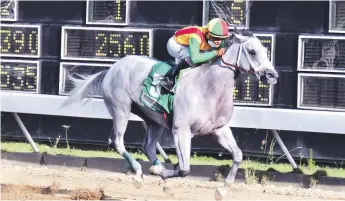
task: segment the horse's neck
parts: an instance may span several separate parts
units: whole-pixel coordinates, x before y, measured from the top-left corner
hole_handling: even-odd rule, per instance
[[[217,97],[218,98],[223,98],[223,96],[231,96],[233,92],[234,82],[234,72],[229,68],[221,64],[220,60],[218,61],[213,62],[215,63],[209,65],[205,65],[202,70],[203,72],[201,77],[200,75],[200,79],[202,86],[202,90],[205,90],[205,94],[206,94]]]

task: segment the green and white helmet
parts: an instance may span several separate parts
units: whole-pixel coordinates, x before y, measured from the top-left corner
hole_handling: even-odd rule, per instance
[[[209,32],[212,37],[224,39],[228,37],[228,32],[229,34],[228,27],[227,23],[223,20],[219,18],[215,18],[211,20],[210,20],[206,27],[207,28]]]

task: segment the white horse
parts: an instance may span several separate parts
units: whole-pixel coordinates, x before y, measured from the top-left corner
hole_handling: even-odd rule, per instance
[[[266,84],[277,84],[278,74],[268,57],[266,48],[261,43],[250,31],[245,33],[234,33],[228,38],[229,45],[224,55],[211,62],[203,64],[189,72],[180,79],[174,97],[173,107],[172,126],[167,126],[162,114],[150,109],[142,104],[139,99],[143,86],[143,82],[149,74],[153,65],[160,61],[149,57],[132,55],[123,58],[114,64],[111,68],[90,76],[80,76],[84,79],[79,79],[69,76],[75,86],[68,98],[64,103],[63,107],[96,94],[102,94],[104,102],[113,120],[113,132],[108,139],[115,144],[117,152],[124,157],[135,172],[136,182],[143,182],[141,165],[126,151],[124,144],[124,135],[131,112],[142,118],[147,123],[147,141],[144,152],[152,163],[151,169],[153,174],[159,175],[164,179],[174,177],[185,177],[190,171],[191,138],[194,136],[211,134],[216,136],[219,143],[232,154],[234,162],[226,179],[226,184],[234,182],[237,171],[242,159],[242,153],[235,140],[229,125],[233,112],[233,92],[235,84],[235,74],[242,71],[254,74]],[[165,169],[156,157],[156,145],[165,128],[171,129],[176,148],[178,159],[178,165],[176,169]]]

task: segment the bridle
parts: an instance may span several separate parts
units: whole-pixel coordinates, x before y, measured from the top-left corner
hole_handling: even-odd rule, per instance
[[[234,71],[238,70],[242,72],[245,72],[257,75],[258,76],[257,74],[259,67],[254,63],[249,54],[247,49],[242,47],[244,46],[243,45],[249,41],[245,41],[247,42],[241,42],[240,44],[240,48],[239,48],[237,57],[236,64],[232,64],[225,61],[224,60],[222,55],[221,59],[222,63],[223,63],[227,66]],[[245,71],[244,69],[239,66],[239,63],[241,58],[242,52],[244,52],[249,63],[251,68],[250,69],[249,71]]]

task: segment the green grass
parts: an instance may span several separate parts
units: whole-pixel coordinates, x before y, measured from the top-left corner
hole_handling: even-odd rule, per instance
[[[70,149],[44,145],[45,144],[37,144],[38,148],[41,153],[56,155],[78,156],[81,157],[98,157],[119,158],[123,158],[113,150],[105,151],[93,151],[76,149],[72,148]],[[276,163],[260,163],[256,161],[250,160],[244,160],[241,164],[241,168],[245,169],[249,169],[265,171],[269,169],[273,169],[277,171],[282,173],[291,172],[292,168],[290,164]],[[344,167],[340,164],[338,168],[328,167],[321,167],[316,165],[310,166],[300,166],[303,173],[307,175],[311,175],[318,171],[325,171],[327,174],[327,176],[345,178],[345,163]],[[232,160],[221,160],[210,157],[193,155],[191,158],[191,165],[213,165],[217,166],[230,165],[232,164]],[[1,142],[1,150],[8,152],[34,152],[29,143],[5,142]],[[148,160],[144,154],[134,153],[130,153],[137,159],[141,160],[148,161]],[[174,155],[168,155],[171,160],[175,163],[177,162],[177,157]],[[162,162],[164,160],[159,154],[158,157]]]

